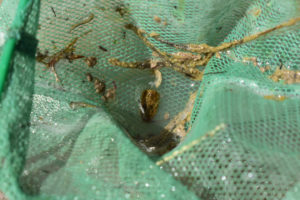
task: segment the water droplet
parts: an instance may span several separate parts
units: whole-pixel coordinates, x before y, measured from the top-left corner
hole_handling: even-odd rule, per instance
[[[248,173],[248,177],[251,178],[254,176],[253,173]]]
[[[0,32],[0,46],[4,45],[5,41],[5,34],[2,32]]]
[[[150,186],[149,183],[146,183],[145,186],[148,187]]]
[[[226,176],[222,176],[221,180],[222,178],[222,181],[225,181],[226,180]]]
[[[148,167],[151,169],[154,167],[151,165]]]
[[[96,190],[96,186],[94,186],[93,185],[92,190]]]
[[[148,152],[152,152],[157,148],[153,147],[150,147],[148,148],[147,149]]]
[[[127,199],[130,198],[130,194],[126,193],[128,194],[125,194],[125,198]]]
[[[111,141],[114,142],[114,138],[111,138]]]
[[[172,186],[171,189],[171,191],[174,191],[172,192],[176,191],[176,187],[174,186]]]
[[[74,200],[78,200],[79,199],[76,195],[76,197],[74,197]]]
[[[174,176],[177,177],[178,175],[177,171],[176,173],[175,171]]]
[[[170,169],[174,172],[175,170],[175,168]]]
[[[161,198],[165,198],[165,194],[161,194]]]

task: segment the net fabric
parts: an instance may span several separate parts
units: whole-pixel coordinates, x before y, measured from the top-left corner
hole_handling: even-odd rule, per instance
[[[160,165],[167,169],[199,196],[205,199],[283,199],[288,191],[296,192],[295,186],[299,181],[298,173],[296,169],[299,168],[299,122],[297,116],[299,112],[299,101],[297,98],[286,100],[286,103],[268,101],[263,98],[257,90],[250,89],[230,81],[222,81],[212,85],[206,92],[207,97],[199,114],[199,119],[204,116],[208,116],[216,120],[212,122],[206,122],[195,121],[194,130],[197,129],[198,137],[193,134],[189,135],[186,142],[175,150],[187,149],[177,154],[173,152],[166,156],[166,158],[171,155],[170,159]],[[205,132],[205,127],[214,127],[212,130]],[[213,131],[217,128],[219,127],[219,131]],[[228,106],[229,103],[235,106]],[[208,105],[214,105],[214,108]],[[236,110],[240,110],[237,114]]]
[[[141,93],[144,89],[150,88],[154,78],[153,74],[149,71],[119,68],[108,63],[108,58],[116,57],[124,61],[140,61],[151,57],[151,52],[137,37],[134,33],[124,28],[126,23],[133,23],[150,33],[155,32],[159,33],[162,39],[179,44],[202,43],[217,45],[224,41],[231,41],[272,27],[296,16],[299,10],[299,2],[292,0],[284,2],[277,0],[264,1],[232,0],[225,2],[221,1],[183,0],[168,2],[162,0],[152,1],[122,0],[106,1],[41,1],[38,36],[38,48],[40,52],[49,51],[50,55],[65,47],[73,38],[81,36],[76,45],[76,53],[86,56],[96,56],[99,63],[90,69],[82,59],[69,63],[64,59],[55,66],[62,83],[57,83],[52,72],[40,63],[36,63],[34,79],[34,92],[32,106],[15,111],[21,116],[27,116],[31,110],[29,132],[22,141],[28,140],[28,148],[25,155],[22,144],[15,145],[23,151],[16,157],[20,160],[25,159],[25,164],[17,163],[18,169],[24,168],[18,180],[23,191],[6,192],[10,189],[0,186],[5,194],[21,195],[26,194],[26,198],[51,199],[214,199],[297,199],[299,182],[297,170],[299,166],[298,130],[299,118],[299,86],[274,83],[269,77],[281,63],[285,66],[295,70],[299,68],[299,25],[279,30],[259,39],[221,53],[209,62],[202,82],[195,82],[169,69],[162,69],[163,82],[159,89],[161,100],[159,111],[152,123],[144,123],[141,119],[138,106]],[[185,107],[191,93],[198,92],[190,124],[192,130],[180,145],[162,158],[150,159],[133,144],[135,140],[159,134],[169,121],[164,119],[164,114],[169,113],[171,119]],[[100,96],[96,94],[92,84],[86,81],[86,72],[105,81],[107,88],[113,87],[113,80],[117,86],[117,94],[115,100],[108,103],[103,103]],[[72,100],[94,104],[99,107],[72,110],[68,105]],[[95,15],[93,20],[70,31],[70,27],[91,15]],[[163,51],[174,52],[173,48],[153,40],[151,41]],[[268,65],[272,70],[262,73],[260,68]],[[16,55],[15,62],[21,64],[26,63]],[[35,24],[36,15],[26,24]],[[155,21],[154,16],[161,17],[162,23]],[[25,80],[19,71],[17,80]],[[284,100],[275,99],[279,95],[284,96]],[[157,165],[152,161],[158,159]],[[39,7],[32,7],[33,11]],[[29,86],[31,80],[27,79]],[[107,51],[99,48],[104,47]]]
[[[146,199],[161,198],[161,196],[173,199],[180,199],[183,192],[191,199],[197,199],[195,195],[188,192],[186,188],[173,179],[172,175],[165,173],[162,169],[155,167],[154,163],[139,150],[135,146],[120,130],[117,125],[111,126],[114,123],[110,116],[103,112],[94,109],[71,111],[67,102],[58,97],[52,99],[43,95],[34,95],[33,111],[38,110],[39,115],[46,117],[42,118],[32,119],[35,124],[32,128],[32,133],[37,136],[32,138],[30,142],[38,144],[29,146],[28,153],[24,170],[20,178],[20,183],[24,191],[28,194],[35,196],[39,195],[39,198],[62,199]],[[61,130],[52,135],[47,134],[49,129],[53,130],[53,128]],[[63,117],[56,110],[63,110],[67,112]],[[55,123],[54,119],[64,123]],[[173,186],[176,190],[171,190]],[[39,106],[44,105],[43,109]],[[160,187],[163,185],[167,187]]]
[[[12,24],[13,18],[15,16],[17,9],[18,1],[11,2],[9,3],[0,1],[0,54],[2,51],[2,49],[7,38],[7,30],[8,30],[10,25]],[[6,9],[8,7],[11,9]]]
[[[232,79],[233,77],[237,79],[237,82],[241,81],[243,85],[245,85],[243,79],[252,80],[252,85],[262,89],[271,90],[268,94],[280,94],[280,92],[295,90],[297,91],[298,85],[287,85],[274,83],[269,77],[281,64],[291,69],[295,70],[299,70],[299,58],[295,52],[298,52],[299,40],[297,39],[299,36],[299,24],[293,27],[287,28],[271,33],[264,37],[230,50],[221,54],[222,58],[223,59],[213,58],[208,67],[207,83],[201,85],[204,87],[212,82],[210,77],[217,77],[208,73],[225,73],[226,76],[221,75],[222,78]],[[279,2],[274,3],[271,1],[269,2],[262,2],[255,4],[249,8],[248,14],[228,37],[225,41],[230,41],[255,32],[258,30],[266,29],[273,26],[274,24],[289,18],[298,17],[297,10],[299,7],[299,3],[295,2],[289,2],[285,5],[283,5]],[[197,115],[202,99],[200,97],[195,105],[194,114],[194,119]],[[265,73],[260,73],[260,67],[265,67],[268,66],[273,70],[268,71]],[[246,65],[256,66],[254,68],[244,67]],[[255,58],[254,62],[248,58]],[[289,7],[292,3],[295,7]],[[232,67],[233,63],[236,68]],[[199,89],[203,92],[204,89]],[[242,63],[239,65],[235,63]]]
[[[33,88],[34,72],[34,63],[35,51],[37,44],[35,37],[37,29],[37,21],[39,9],[39,1],[29,2],[24,10],[20,14],[26,17],[26,22],[21,22],[19,26],[11,27],[12,19],[3,23],[7,25],[0,27],[5,29],[5,40],[9,37],[15,37],[22,40],[17,45],[15,49],[8,76],[8,81],[6,82],[4,90],[1,95],[0,114],[0,131],[1,135],[0,142],[1,143],[0,148],[1,152],[0,157],[1,162],[0,167],[1,180],[0,181],[0,197],[6,199],[22,199],[26,196],[21,191],[18,182],[18,178],[21,174],[28,145],[29,125],[29,118],[31,109]],[[17,8],[17,2],[10,3],[6,1],[1,5],[4,10],[8,8],[15,10]],[[5,17],[12,18],[9,14]],[[10,29],[6,27],[11,26]],[[14,15],[15,11],[12,12]]]
[[[210,61],[207,67],[203,81],[200,86],[192,117],[193,128],[182,144],[157,164],[163,166],[198,195],[205,199],[299,199],[298,189],[299,185],[299,178],[297,170],[299,166],[299,150],[298,146],[299,136],[299,85],[293,84],[275,83],[270,77],[278,67],[282,65],[294,70],[299,70],[299,58],[298,54],[299,40],[299,25],[274,32],[262,38],[221,53]],[[239,21],[234,30],[224,40],[231,41],[260,30],[265,29],[272,25],[288,18],[297,17],[299,6],[296,2],[294,7],[289,7],[293,2],[283,5],[279,2],[255,2],[249,8],[245,17]],[[271,70],[265,72],[261,69],[270,66]],[[213,131],[220,127],[224,127],[218,131]],[[275,98],[279,96],[285,97],[281,99]]]
[[[135,14],[141,16],[140,9],[136,7],[135,2],[131,2],[133,6],[129,2],[117,1],[96,1],[72,3],[66,1],[55,4],[51,2],[51,4],[44,3],[41,10],[46,10],[41,13],[40,22],[41,25],[38,37],[41,42],[39,47],[41,52],[48,50],[50,54],[58,50],[53,49],[54,44],[58,49],[62,48],[74,37],[82,35],[87,31],[92,30],[93,31],[80,39],[76,46],[76,53],[88,56],[96,56],[98,59],[98,64],[92,69],[88,68],[83,61],[74,62],[70,66],[66,62],[58,63],[56,69],[65,89],[81,95],[99,104],[101,99],[99,95],[95,94],[92,84],[81,82],[86,79],[85,73],[89,72],[94,76],[105,80],[107,87],[112,87],[112,81],[115,81],[117,86],[117,95],[116,100],[107,105],[108,110],[122,125],[133,137],[142,138],[148,135],[157,135],[168,122],[162,118],[167,111],[171,117],[175,115],[182,109],[184,104],[188,99],[190,91],[196,91],[196,85],[198,84],[168,70],[163,70],[163,76],[166,76],[165,82],[160,88],[160,93],[164,96],[161,100],[160,105],[160,109],[154,123],[151,124],[142,122],[139,112],[138,101],[143,90],[151,87],[150,83],[154,81],[154,77],[150,71],[143,71],[123,69],[118,67],[112,66],[108,63],[108,59],[114,57],[128,61],[142,60],[150,57],[151,53],[137,37],[134,33],[125,29],[124,25],[131,22],[135,24],[135,19],[131,16]],[[40,65],[37,69],[39,84],[45,84],[45,78],[49,84],[59,87],[55,80],[53,75],[48,71],[44,71],[44,65]],[[70,27],[86,18],[91,13],[95,14],[95,19],[86,25],[79,27],[70,34]],[[175,85],[182,94],[179,99],[172,91],[168,83]],[[153,16],[145,19],[149,25],[154,23]],[[115,10],[122,8],[125,13],[122,18],[120,13]],[[57,17],[51,12],[51,6],[56,11]],[[99,49],[99,46],[106,48],[106,52]],[[67,74],[73,76],[66,79],[64,78]],[[149,129],[153,130],[150,132],[144,132]]]
[[[135,146],[131,142],[120,129],[110,127],[115,123],[104,113],[103,109],[77,110],[73,111],[69,106],[70,101],[78,101],[90,103],[101,106],[101,97],[94,92],[93,85],[87,82],[85,73],[89,72],[94,76],[105,80],[107,88],[112,86],[112,81],[116,81],[117,89],[117,99],[106,106],[111,115],[116,117],[120,124],[126,119],[124,126],[134,136],[136,129],[143,130],[142,126],[150,127],[147,123],[136,128],[137,124],[141,121],[137,105],[142,89],[149,87],[148,83],[153,80],[151,72],[131,71],[108,65],[107,59],[111,57],[122,56],[128,59],[143,58],[150,55],[143,43],[138,41],[133,33],[128,32],[124,40],[124,24],[128,23],[129,19],[123,19],[115,9],[125,4],[121,2],[103,2],[105,13],[99,2],[65,2],[41,2],[39,29],[37,37],[39,41],[39,52],[48,50],[50,55],[67,45],[73,37],[79,36],[92,29],[90,33],[80,38],[76,46],[76,54],[98,57],[98,63],[94,68],[90,68],[82,61],[75,61],[70,64],[64,60],[55,65],[62,84],[56,82],[54,75],[50,70],[45,70],[44,64],[36,63],[35,86],[35,93],[33,97],[33,106],[31,114],[31,132],[26,161],[20,180],[21,187],[26,194],[33,196],[41,195],[40,198],[93,199],[125,199],[129,198],[138,199],[153,199],[162,198],[181,199],[183,195],[191,199],[197,199],[195,195],[187,191],[185,187],[173,179],[170,175],[163,172],[162,168],[157,168],[154,163]],[[90,15],[91,12],[96,17],[92,22],[75,30],[70,35],[70,27]],[[101,45],[109,51],[104,52],[97,47]],[[131,46],[132,42],[137,43],[138,48]],[[114,22],[108,23],[107,17]],[[105,130],[105,124],[111,125]],[[157,130],[162,129],[158,125]],[[89,145],[89,151],[85,147]],[[127,49],[130,42],[129,51]],[[139,52],[144,52],[145,56]],[[161,106],[166,103],[162,102]]]

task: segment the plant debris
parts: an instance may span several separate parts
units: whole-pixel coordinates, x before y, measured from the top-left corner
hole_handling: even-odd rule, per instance
[[[115,11],[119,13],[121,17],[124,17],[124,15],[128,14],[128,9],[123,5],[119,5],[121,6],[117,6],[115,9]]]
[[[99,44],[98,48],[103,51],[107,52],[108,50],[102,46],[100,45]]]
[[[155,79],[155,80],[154,84],[157,89],[161,84],[162,82],[162,76],[161,72],[157,69],[154,69]]]
[[[272,68],[270,66],[266,66],[264,67],[259,67],[260,71],[263,73],[270,70]]]
[[[95,17],[93,13],[91,13],[88,18],[84,19],[84,20],[73,25],[71,27],[69,32],[71,33],[73,30],[80,26],[88,23],[92,21],[94,18]]]
[[[149,37],[151,37],[155,38],[160,36],[161,35],[155,32],[151,32],[149,35]]]
[[[41,63],[43,63],[46,67],[47,68],[51,69],[55,76],[57,82],[60,82],[60,80],[55,68],[55,66],[60,60],[65,59],[72,63],[73,60],[82,59],[80,58],[85,58],[85,56],[76,54],[74,53],[75,49],[75,46],[79,38],[85,36],[93,30],[88,30],[80,36],[75,38],[67,45],[61,50],[49,56],[48,53],[48,51],[45,51],[45,53],[41,53],[38,49],[37,53],[36,60]]]
[[[294,25],[296,22],[300,21],[300,18],[295,18],[274,27],[266,30],[243,38],[239,40],[235,40],[231,42],[226,42],[218,46],[210,46],[206,44],[187,44],[177,45],[170,42],[164,41],[158,37],[160,36],[153,32],[148,34],[143,30],[139,28],[132,24],[125,25],[125,29],[126,28],[133,31],[145,44],[148,47],[154,52],[160,60],[160,65],[163,67],[168,67],[189,77],[195,80],[202,80],[203,70],[196,68],[199,66],[205,66],[216,53],[219,58],[219,53],[225,50],[241,44],[249,42],[254,40],[271,32],[285,27]],[[150,60],[147,60],[143,62],[135,62],[131,63],[127,62],[122,62],[115,58],[108,59],[112,65],[115,65],[125,67],[142,69],[146,69],[152,65],[149,66]],[[164,52],[155,47],[149,40],[148,37],[152,37],[158,41],[164,43],[182,51],[175,53],[170,53]],[[254,64],[257,65],[257,61],[255,59]]]
[[[55,17],[56,17],[56,13],[53,7],[51,7],[51,9]]]
[[[49,57],[47,53],[45,54],[43,54],[39,52],[37,54],[36,60],[41,63],[45,64],[47,68],[50,68],[54,74],[57,82],[60,82],[59,76],[57,74],[55,69],[55,65],[62,59],[66,59],[70,61],[68,62],[71,62],[76,59],[83,58],[84,56],[74,54],[75,48],[76,47],[74,47],[79,38],[80,37],[76,37],[64,48],[60,51],[50,56]]]
[[[220,52],[216,52],[215,54],[216,58],[221,59],[221,55]]]
[[[92,108],[96,108],[97,106],[90,104],[89,104],[82,102],[70,102],[69,105],[71,109],[75,109],[80,107],[87,108],[87,107]]]
[[[102,99],[106,101],[106,102],[110,100],[114,100],[115,98],[117,87],[115,81],[113,81],[113,87],[108,89],[104,95],[103,95]]]
[[[93,81],[93,77],[90,73],[86,73],[86,77],[89,82],[92,82]]]
[[[268,100],[283,101],[287,99],[287,97],[282,95],[265,95],[264,98]]]
[[[162,22],[160,21],[162,21],[160,17],[156,16],[153,17],[155,18],[153,18],[155,22],[160,23]]]
[[[243,60],[244,63],[252,62],[254,66],[258,66],[257,59],[256,57],[244,57]]]
[[[285,68],[287,67],[281,66],[282,67],[278,67],[275,71],[269,78],[275,82],[284,81],[285,84],[291,84],[300,83],[300,70],[290,70]]]
[[[100,81],[98,78],[94,78],[94,87],[96,91],[96,93],[101,94],[105,92],[106,86],[104,81]]]
[[[97,63],[97,58],[95,57],[86,57],[85,60],[86,64],[90,67],[94,67]]]
[[[185,129],[187,123],[190,121],[192,112],[194,105],[195,100],[197,95],[197,92],[195,92],[191,94],[189,99],[185,106],[185,108],[179,113],[165,126],[165,130],[171,132],[176,135],[182,139],[185,137],[188,131],[188,130]]]

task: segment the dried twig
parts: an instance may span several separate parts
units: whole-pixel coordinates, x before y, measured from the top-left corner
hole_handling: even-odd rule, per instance
[[[139,37],[161,60],[160,62],[162,63],[164,67],[169,67],[173,69],[190,77],[195,80],[201,80],[204,73],[195,67],[200,66],[205,66],[215,54],[219,55],[219,52],[244,43],[249,42],[269,33],[276,30],[286,27],[291,26],[300,21],[300,18],[294,18],[277,26],[255,34],[247,36],[242,39],[224,43],[216,47],[205,44],[199,44],[177,45],[160,39],[158,34],[148,34],[143,30],[138,28],[132,24],[129,24],[124,27],[131,30],[136,33]],[[178,52],[174,54],[170,54],[162,51],[155,47],[148,39],[148,37],[152,37],[158,41],[172,46],[186,52]],[[132,68],[144,69],[148,67],[148,65],[144,65],[145,62],[133,62],[135,63],[122,62],[114,58],[109,61],[114,65]],[[139,64],[143,64],[142,68]]]
[[[80,107],[87,108],[87,107],[92,108],[97,108],[97,106],[95,105],[89,104],[82,102],[70,102],[69,106],[70,106],[71,109],[75,109]]]
[[[65,48],[51,56],[46,55],[39,53],[38,54],[37,58],[36,58],[38,62],[40,62],[46,65],[46,67],[51,69],[55,76],[57,82],[60,82],[60,80],[55,69],[55,65],[62,59],[68,59],[70,63],[71,61],[77,59],[85,57],[80,55],[75,55],[74,52],[75,48],[74,47],[79,38],[80,37],[77,37],[73,39]]]
[[[107,52],[108,50],[104,47],[100,45],[97,47],[103,51]]]
[[[53,7],[51,7],[51,9],[55,17],[56,17],[56,13]]]

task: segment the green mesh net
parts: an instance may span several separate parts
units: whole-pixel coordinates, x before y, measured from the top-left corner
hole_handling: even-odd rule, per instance
[[[159,34],[161,40],[180,45],[205,43],[214,46],[233,41],[269,29],[299,16],[300,4],[299,0],[225,0],[181,0],[174,1],[160,0],[82,0],[78,1],[64,0],[20,0],[16,1],[0,0],[0,166],[0,199],[152,199],[251,200],[281,199],[288,200],[300,199],[300,89],[299,85],[300,79],[300,23],[273,31],[254,40],[217,53],[207,62],[202,80],[194,80],[170,68],[161,67],[162,81],[158,88],[155,87],[156,77],[151,70],[128,69],[112,65],[108,59],[115,58],[123,62],[141,62],[156,56],[133,31],[124,28],[126,24],[132,24],[148,33]],[[147,123],[141,116],[141,94],[148,89],[156,89],[160,95],[159,107],[153,119]],[[85,56],[78,59],[62,58],[55,65],[57,78],[51,69],[38,60],[38,56],[53,55],[65,48],[77,37],[73,56]],[[95,85],[87,79],[87,73],[105,83],[106,91],[115,91],[115,96],[107,101],[95,91]],[[174,54],[180,50],[150,37],[150,42],[162,51]],[[97,63],[88,67],[86,58],[96,57]]]

